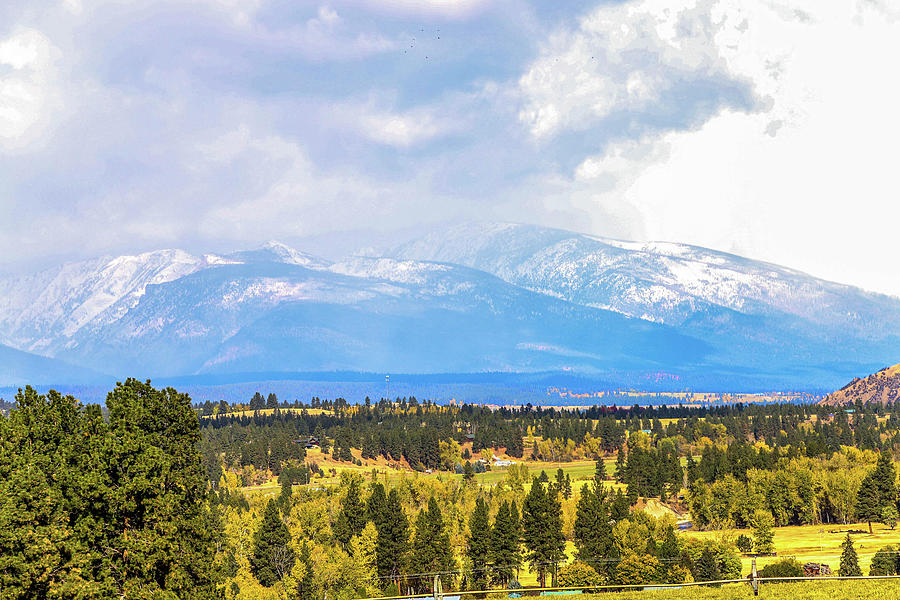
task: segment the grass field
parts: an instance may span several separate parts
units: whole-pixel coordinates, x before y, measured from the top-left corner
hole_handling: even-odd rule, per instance
[[[830,581],[824,580],[811,582],[771,583],[761,585],[758,598],[772,600],[900,600],[900,580],[854,581]],[[616,600],[734,600],[754,598],[750,584],[730,584],[720,588],[700,587],[687,587],[679,589],[616,592],[612,595],[602,594],[559,596],[557,600],[569,599],[574,600],[608,600],[612,598]]]
[[[840,545],[848,530],[866,530],[865,534],[852,534],[863,572],[867,576],[872,557],[877,550],[886,545],[900,543],[900,528],[892,530],[880,524],[873,524],[874,535],[869,535],[866,524],[854,524],[852,525],[820,525],[794,526],[775,528],[775,545],[778,557],[757,557],[757,568],[786,557],[794,557],[802,563],[809,562],[818,562],[828,564],[835,572],[839,565],[841,550]],[[699,532],[687,531],[686,535],[701,538],[713,538],[723,534],[737,537],[741,532],[751,536],[750,530],[731,530],[724,532],[719,531]],[[752,559],[744,556],[742,574],[749,573]]]

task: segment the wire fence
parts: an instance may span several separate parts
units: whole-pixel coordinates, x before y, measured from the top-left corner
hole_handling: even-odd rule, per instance
[[[400,600],[426,598],[441,600],[446,597],[483,596],[488,595],[508,595],[511,599],[529,595],[538,595],[545,592],[597,593],[629,590],[676,589],[687,587],[716,586],[731,584],[750,584],[757,596],[761,583],[768,583],[806,581],[833,582],[851,580],[881,580],[900,579],[900,575],[879,575],[874,576],[814,576],[792,577],[751,577],[734,579],[677,583],[619,584],[588,585],[569,587],[525,587],[514,589],[503,589],[443,591],[438,584],[436,592],[375,597],[363,600]]]

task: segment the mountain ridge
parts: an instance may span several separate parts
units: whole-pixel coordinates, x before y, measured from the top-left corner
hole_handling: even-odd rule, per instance
[[[276,242],[228,254],[193,254],[173,249],[70,263],[26,277],[0,279],[0,343],[83,366],[156,377],[255,371],[513,372],[548,371],[583,373],[600,380],[640,381],[649,373],[663,373],[680,387],[698,381],[757,381],[761,385],[829,387],[840,380],[872,369],[900,351],[900,300],[813,278],[794,270],[694,246],[612,240],[543,227],[511,224],[465,224],[430,233],[378,256],[351,256],[332,262]]]
[[[866,404],[873,403],[878,403],[883,405],[900,401],[900,363],[877,371],[863,378],[855,378],[839,389],[826,396],[820,403],[824,405],[841,406],[852,405],[858,402]]]

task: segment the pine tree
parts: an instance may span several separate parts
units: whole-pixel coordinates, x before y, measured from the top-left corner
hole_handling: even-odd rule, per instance
[[[470,481],[474,478],[475,472],[471,462],[468,460],[466,460],[463,466],[463,481]]]
[[[103,442],[103,457],[106,461],[110,483],[106,491],[105,531],[112,533],[106,548],[116,549],[108,567],[121,587],[122,596],[169,594],[182,598],[203,598],[213,596],[218,576],[214,559],[214,538],[217,532],[209,530],[207,480],[198,446],[200,442],[199,422],[189,397],[172,389],[156,390],[147,382],[129,379],[108,394],[106,402],[109,418],[109,438]]]
[[[626,518],[630,512],[630,504],[628,498],[625,496],[620,488],[616,492],[611,503],[610,516],[613,521],[617,522]]]
[[[390,579],[399,585],[400,579],[406,568],[409,549],[409,522],[403,509],[396,489],[391,489],[385,501],[382,514],[374,522],[377,528],[376,559],[377,569],[379,576]]]
[[[595,462],[594,480],[595,484],[599,484],[605,482],[607,476],[606,471],[606,467],[602,457],[598,457]]]
[[[444,525],[442,514],[434,497],[428,501],[427,509],[422,509],[417,516],[415,536],[413,544],[413,569],[419,573],[441,573],[442,584],[449,589],[453,583],[453,577],[452,573],[457,567],[448,532]],[[430,589],[431,583],[430,577],[419,581],[420,589]]]
[[[513,577],[513,573],[518,570],[521,563],[520,543],[521,537],[521,526],[516,505],[512,502],[502,502],[498,510],[491,532],[489,561],[492,566],[495,581],[500,584],[506,586]]]
[[[297,580],[296,587],[296,596],[298,600],[314,600],[316,597],[315,593],[313,565],[311,558],[310,547],[305,539],[300,548],[297,560],[304,568],[303,575]]]
[[[349,480],[346,493],[341,502],[341,508],[334,525],[333,530],[335,537],[345,547],[353,537],[361,533],[367,521],[366,514],[366,508],[360,496],[360,484],[358,478],[354,477]]]
[[[255,411],[258,410],[262,410],[265,406],[265,400],[261,394],[257,391],[251,399],[250,404],[250,409]]]
[[[856,513],[858,518],[867,521],[870,533],[873,534],[872,521],[877,521],[881,515],[881,509],[878,486],[873,472],[864,477],[857,493],[856,506]]]
[[[278,408],[278,401],[277,397],[275,393],[269,393],[266,400],[266,409],[273,409]]]
[[[626,478],[626,467],[627,465],[623,447],[620,446],[617,453],[616,464],[614,475],[616,481],[620,483],[624,483]]]
[[[850,535],[848,532],[842,545],[842,552],[840,560],[839,576],[861,576],[862,572],[858,562],[858,557]]]
[[[477,590],[486,589],[488,582],[488,561],[491,550],[491,533],[488,506],[480,496],[476,501],[475,507],[469,520],[469,533],[467,537],[467,556],[471,562],[472,574],[472,587]]]
[[[280,580],[286,573],[290,573],[295,559],[293,551],[290,546],[290,534],[287,527],[281,518],[276,502],[270,499],[266,505],[262,520],[254,538],[254,544],[253,553],[250,559],[251,570],[261,584],[270,587]]]
[[[207,478],[199,448],[199,422],[187,396],[170,389],[160,391],[131,378],[108,394],[109,423],[105,423],[97,406],[82,409],[75,399],[52,391],[43,397],[30,388],[16,395],[16,406],[7,421],[0,418],[0,589],[9,597],[86,596],[171,596],[189,599],[212,597],[219,575],[214,559],[215,545],[221,523],[210,513],[207,494]]]
[[[721,572],[715,554],[709,545],[706,544],[696,565],[696,579],[699,581],[713,581],[721,579]]]
[[[554,494],[548,493],[539,477],[533,484],[529,493],[524,500],[522,514],[523,539],[529,552],[529,559],[538,575],[540,586],[544,586],[548,569],[552,569],[555,577],[555,565],[564,558],[565,540],[562,531],[561,507]]]
[[[387,498],[383,484],[374,481],[371,486],[371,492],[366,505],[366,517],[370,520],[379,528],[383,526],[387,519]]]
[[[581,495],[577,504],[573,535],[577,551],[577,558],[600,569],[606,565],[605,560],[618,557],[610,523],[609,506],[607,500],[607,493],[602,481],[582,486]]]

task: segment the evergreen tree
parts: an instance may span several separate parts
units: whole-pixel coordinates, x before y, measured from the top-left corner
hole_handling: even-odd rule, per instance
[[[474,478],[475,472],[473,468],[472,463],[468,460],[466,460],[463,466],[463,481],[470,481]]]
[[[480,496],[476,501],[475,507],[469,520],[469,533],[467,537],[467,556],[471,562],[472,572],[472,587],[477,590],[486,589],[489,575],[488,568],[488,562],[491,551],[491,530],[489,520],[489,511],[488,506]]]
[[[333,529],[334,537],[345,547],[353,537],[361,533],[367,521],[366,514],[366,508],[360,496],[360,484],[358,478],[351,477],[346,492],[341,502],[341,508],[336,519]]]
[[[551,569],[555,577],[555,566],[564,558],[565,540],[562,531],[561,507],[554,494],[548,493],[541,481],[547,477],[544,473],[533,484],[523,503],[522,516],[523,539],[529,552],[529,559],[538,576],[541,587],[545,585],[547,571]]]
[[[256,411],[265,408],[265,400],[261,394],[257,391],[251,399],[250,404],[250,409]]]
[[[374,520],[377,530],[376,557],[377,573],[384,578],[389,578],[398,585],[406,567],[409,549],[409,522],[400,502],[396,488],[391,490],[384,503],[383,513]],[[376,485],[373,495],[378,490]]]
[[[594,478],[594,482],[597,484],[605,482],[607,477],[606,471],[606,467],[602,457],[598,457],[595,462]]]
[[[112,582],[104,581],[98,585],[91,579],[106,579],[107,573],[80,574],[100,557],[92,555],[91,548],[75,537],[71,520],[77,529],[81,523],[91,526],[93,519],[80,520],[76,515],[84,509],[77,492],[79,486],[72,446],[86,432],[84,416],[71,396],[64,397],[54,392],[44,396],[28,387],[18,392],[8,420],[0,413],[0,593],[6,598],[46,598],[54,588],[72,596],[88,592],[114,594]],[[91,483],[91,474],[85,473],[85,483]]]
[[[572,490],[571,485],[571,481],[561,467],[558,469],[556,476],[556,490],[562,495],[564,499],[570,499]]]
[[[619,446],[617,453],[616,464],[614,474],[615,480],[620,483],[624,483],[626,478],[626,460],[623,447]]]
[[[617,557],[615,541],[613,537],[606,491],[603,483],[596,481],[592,484],[586,484],[582,487],[581,495],[577,504],[573,535],[577,551],[577,558],[600,569],[606,568],[608,559]]]
[[[839,576],[861,576],[862,572],[858,563],[858,557],[849,532],[842,543],[842,552],[840,560]]]
[[[882,511],[885,507],[892,506],[896,506],[897,500],[896,471],[890,453],[886,451],[881,451],[873,475],[878,494],[879,504]]]
[[[262,520],[254,538],[253,552],[250,559],[251,570],[261,584],[270,587],[282,579],[285,574],[290,572],[293,567],[295,557],[290,545],[290,534],[287,527],[281,518],[276,502],[270,499],[266,505]]]
[[[275,393],[269,393],[266,400],[266,409],[273,409],[278,408],[278,401],[277,397]]]
[[[697,479],[697,465],[695,460],[689,452],[686,461],[686,470],[685,468],[687,482],[687,486],[690,487]]]
[[[856,513],[858,518],[865,520],[868,524],[870,534],[873,534],[872,521],[877,521],[881,516],[881,507],[877,483],[875,479],[874,474],[870,473],[864,477],[857,493],[856,506]]]
[[[388,515],[387,498],[384,486],[378,482],[374,482],[371,486],[371,492],[366,505],[366,517],[370,520],[379,528],[385,525]]]
[[[296,596],[298,600],[314,600],[316,597],[315,593],[313,564],[311,558],[310,547],[305,539],[300,548],[297,560],[304,567],[303,574],[296,582]]]
[[[214,557],[216,532],[209,529],[207,481],[198,447],[200,442],[199,422],[189,397],[172,389],[156,390],[147,382],[128,379],[108,394],[109,436],[103,440],[102,458],[107,464],[108,486],[103,486],[105,503],[102,517],[103,531],[109,535],[105,541],[92,540],[91,544],[104,543],[110,557],[105,565],[125,596],[170,594],[180,598],[205,598],[214,595],[218,577]]]
[[[757,509],[752,517],[753,537],[753,544],[757,552],[763,554],[771,553],[775,551],[773,526],[774,526],[774,520],[771,514],[767,510]]]
[[[698,581],[713,581],[721,579],[721,573],[716,556],[710,545],[706,545],[703,549],[700,557],[696,565],[696,575],[695,579]]]
[[[610,516],[613,521],[617,522],[626,518],[630,512],[630,504],[628,498],[623,493],[621,489],[618,489],[613,498],[610,509]]]
[[[489,561],[492,565],[495,582],[505,586],[512,580],[514,572],[518,570],[521,563],[520,543],[521,535],[521,527],[517,508],[513,502],[501,502],[491,532]]]
[[[449,534],[444,525],[442,514],[434,497],[430,497],[427,509],[422,509],[417,516],[415,536],[413,543],[413,569],[418,573],[441,573],[442,584],[447,588],[452,587],[453,579],[451,572],[455,570],[457,565],[450,542]],[[426,590],[431,588],[431,578],[427,577],[419,580],[419,588]]]

